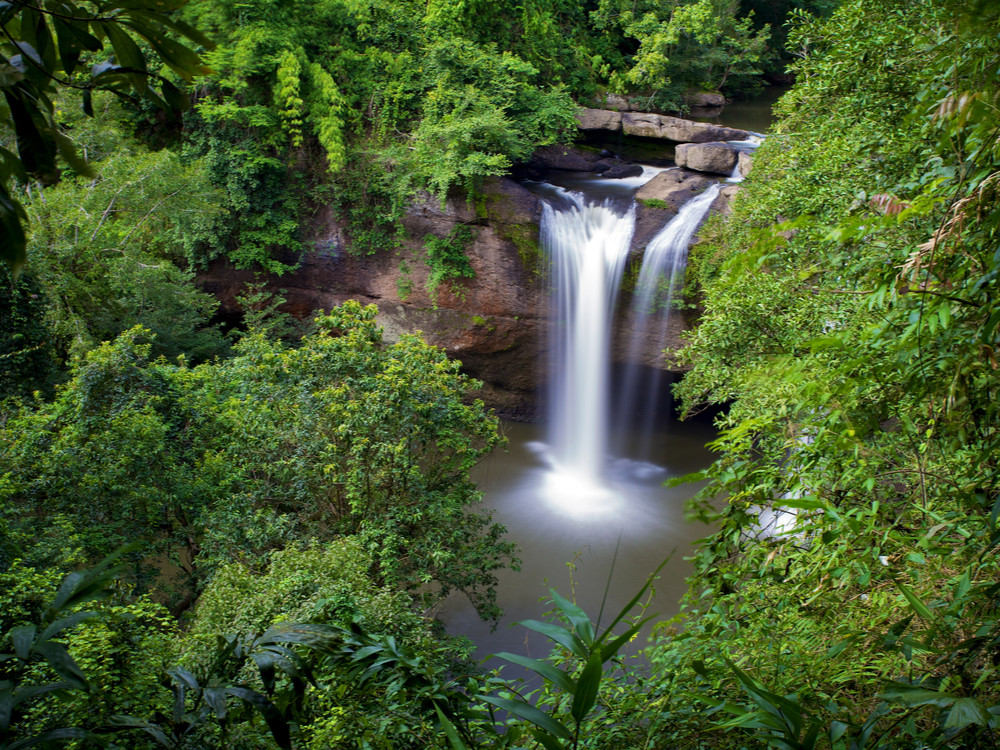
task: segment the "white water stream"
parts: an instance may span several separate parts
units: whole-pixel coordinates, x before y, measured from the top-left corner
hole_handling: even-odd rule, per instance
[[[545,491],[548,499],[560,504],[568,504],[584,514],[607,509],[614,497],[605,483],[604,469],[608,454],[609,406],[609,353],[612,317],[635,223],[634,206],[621,213],[610,200],[595,204],[579,193],[566,193],[570,206],[558,209],[546,202],[541,225],[541,244],[551,259],[555,329],[551,348],[550,423],[550,445],[554,473]]]
[[[647,245],[633,295],[632,305],[635,316],[617,426],[621,429],[631,422],[637,429],[641,456],[648,456],[655,417],[664,388],[662,370],[655,367],[642,370],[637,366],[642,350],[651,346],[661,353],[666,345],[675,294],[683,280],[689,245],[720,191],[721,183],[714,183],[701,194],[685,203],[675,217],[668,222]]]

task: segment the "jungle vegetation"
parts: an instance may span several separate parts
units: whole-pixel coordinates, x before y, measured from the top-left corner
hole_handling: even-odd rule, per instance
[[[359,0],[1,3],[4,116],[1,212],[6,268],[0,301],[0,747],[301,748],[990,748],[1000,744],[1000,581],[997,576],[1000,506],[1000,211],[1000,16],[990,0],[856,0],[777,4],[712,0],[557,2]],[[426,612],[452,590],[470,596],[484,618],[495,618],[494,576],[517,552],[478,504],[468,470],[503,438],[458,365],[414,336],[386,344],[370,309],[349,302],[294,334],[261,289],[247,289],[245,328],[227,333],[211,322],[216,303],[191,283],[196,269],[215,257],[281,274],[303,254],[301,220],[322,203],[336,206],[356,252],[390,252],[399,240],[399,218],[415,194],[468,190],[572,130],[574,107],[608,91],[676,109],[689,89],[746,90],[763,68],[790,59],[797,83],[779,104],[779,117],[728,217],[712,221],[694,255],[687,289],[704,312],[682,355],[693,368],[677,389],[685,412],[721,406],[716,462],[694,478],[708,483],[691,510],[716,528],[700,545],[682,614],[658,625],[642,666],[618,657],[640,624],[628,611],[603,629],[556,591],[548,620],[524,624],[553,640],[549,658],[507,657],[541,676],[537,692],[469,663],[467,645],[445,637]],[[755,524],[762,507],[784,511],[784,526],[763,533]]]

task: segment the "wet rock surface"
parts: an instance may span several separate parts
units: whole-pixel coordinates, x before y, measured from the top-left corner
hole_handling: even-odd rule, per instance
[[[685,203],[706,189],[714,181],[707,176],[681,169],[672,169],[660,173],[640,188],[636,195],[636,225],[631,248],[633,253],[641,251],[669,220],[674,217]]]
[[[718,142],[712,143],[688,143],[678,145],[675,150],[675,160],[679,167],[686,167],[693,170],[729,176],[736,166],[738,160],[739,152],[726,143]]]

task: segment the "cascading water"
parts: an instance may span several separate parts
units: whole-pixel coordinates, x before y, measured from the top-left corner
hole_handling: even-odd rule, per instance
[[[621,405],[617,416],[619,425],[631,423],[638,429],[640,455],[647,455],[660,394],[662,370],[654,367],[641,371],[637,364],[643,349],[653,346],[658,354],[665,348],[675,290],[683,277],[690,242],[719,193],[721,185],[715,182],[708,189],[683,205],[677,215],[656,234],[647,246],[633,296],[633,309],[635,315]]]
[[[576,512],[605,509],[614,496],[604,482],[609,417],[608,394],[610,327],[621,277],[635,224],[634,206],[622,212],[609,199],[602,203],[589,202],[582,194],[562,192],[563,206],[557,209],[545,202],[541,227],[542,244],[551,259],[556,327],[552,349],[552,382],[550,388],[550,446],[553,471],[546,494],[554,502],[571,504]]]

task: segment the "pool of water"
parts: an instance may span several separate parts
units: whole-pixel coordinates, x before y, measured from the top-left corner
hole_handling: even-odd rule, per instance
[[[715,436],[708,421],[670,425],[654,439],[654,454],[642,460],[622,454],[610,460],[607,470],[607,494],[598,498],[582,496],[570,485],[563,485],[548,456],[543,425],[506,423],[503,428],[510,442],[506,449],[493,452],[474,472],[474,478],[485,493],[484,506],[495,509],[495,519],[507,526],[509,537],[520,545],[521,570],[502,572],[498,593],[505,615],[495,630],[480,620],[466,598],[456,595],[446,601],[440,615],[449,633],[471,637],[480,659],[501,650],[537,657],[548,655],[550,643],[543,637],[512,624],[522,619],[541,619],[551,606],[545,601],[550,587],[579,604],[596,621],[599,615],[605,625],[633,597],[653,570],[667,557],[671,557],[655,585],[655,596],[648,609],[662,619],[676,614],[691,567],[683,558],[691,553],[693,541],[707,535],[709,527],[685,521],[684,504],[697,488],[691,485],[668,489],[662,485],[668,478],[694,472],[712,460],[704,445]],[[629,445],[629,435],[618,435],[611,445]],[[633,652],[644,644],[641,639],[633,645]]]

